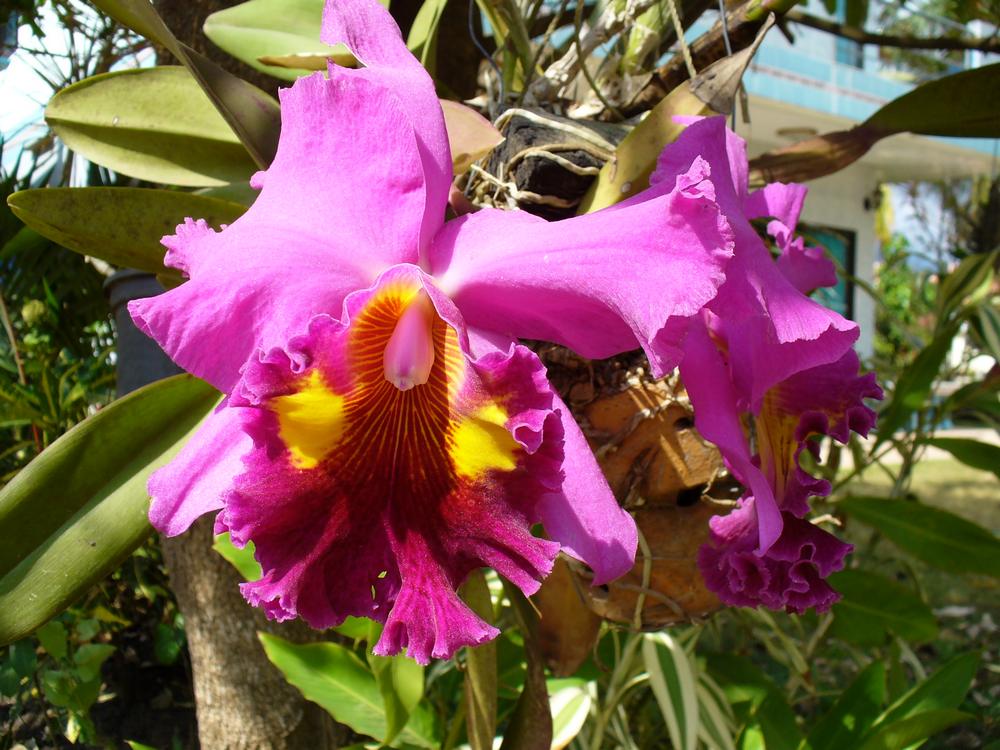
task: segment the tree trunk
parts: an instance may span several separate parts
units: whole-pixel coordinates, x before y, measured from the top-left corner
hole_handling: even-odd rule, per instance
[[[212,549],[212,519],[203,517],[183,536],[163,540],[162,547],[173,590],[184,618],[193,674],[200,744],[204,750],[249,750],[259,748],[278,750],[319,750],[338,747],[338,728],[322,708],[304,699],[297,689],[288,684],[279,671],[267,660],[257,637],[257,631],[272,633],[296,642],[316,641],[319,634],[298,621],[278,624],[267,620],[261,611],[248,605],[238,591],[239,576],[235,569]]]

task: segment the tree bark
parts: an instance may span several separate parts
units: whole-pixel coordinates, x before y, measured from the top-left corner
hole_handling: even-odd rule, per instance
[[[236,570],[212,549],[212,520],[206,517],[198,521],[184,536],[163,540],[162,547],[173,590],[184,618],[193,674],[200,745],[205,750],[320,750],[338,747],[338,728],[326,712],[303,697],[266,658],[256,635],[260,630],[297,642],[316,641],[319,634],[300,622],[276,623],[267,620],[260,610],[250,607],[238,592],[240,578]]]

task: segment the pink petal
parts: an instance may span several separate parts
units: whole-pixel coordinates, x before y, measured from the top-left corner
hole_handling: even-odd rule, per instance
[[[805,294],[810,294],[818,288],[835,286],[838,280],[835,266],[820,247],[806,247],[802,238],[793,238],[782,250],[777,260],[777,268],[796,289]]]
[[[449,143],[441,107],[431,78],[407,48],[391,15],[377,0],[327,0],[324,10],[321,40],[329,44],[344,43],[366,67],[358,70],[343,70],[342,75],[371,81],[394,93],[397,107],[401,107],[417,139],[417,150],[423,170],[425,192],[419,248],[422,254],[443,222],[452,178],[452,164]],[[367,118],[353,111],[351,116],[366,124],[377,122],[377,118]]]
[[[152,501],[149,513],[150,521],[155,528],[169,537],[184,533],[200,515],[222,509],[225,497],[232,486],[232,478],[242,471],[242,457],[251,451],[252,443],[241,427],[241,409],[229,407],[224,402],[202,423],[195,434],[170,463],[153,473],[148,482],[148,488]]]
[[[320,73],[299,80],[281,93],[283,125],[277,156],[269,169],[254,179],[263,190],[247,213],[220,233],[190,220],[165,240],[168,264],[183,270],[191,281],[161,296],[132,302],[129,308],[139,328],[154,338],[178,364],[226,393],[234,387],[240,369],[254,348],[278,346],[317,313],[338,311],[347,292],[369,285],[379,272],[397,261],[415,262],[427,190],[413,129],[395,94],[376,83],[344,73],[326,81]]]
[[[541,339],[563,344],[588,357],[604,358],[641,345],[647,352],[655,374],[671,369],[681,357],[679,344],[690,320],[716,293],[732,249],[732,235],[714,203],[714,191],[703,162],[694,165],[670,194],[650,195],[647,200],[557,222],[548,222],[530,214],[486,209],[448,222],[431,248],[430,266],[444,291],[452,297],[469,325],[515,338]]]
[[[634,566],[638,538],[636,526],[631,515],[619,506],[580,428],[566,405],[556,397],[564,434],[564,477],[560,491],[545,495],[538,507],[538,516],[550,538],[560,543],[563,551],[587,564],[594,572],[593,585],[602,585],[623,575]]]

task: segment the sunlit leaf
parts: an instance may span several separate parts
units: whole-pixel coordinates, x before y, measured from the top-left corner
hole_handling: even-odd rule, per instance
[[[590,713],[592,699],[585,682],[581,681],[575,685],[569,685],[550,691],[550,707],[553,723],[553,736],[551,744],[551,750],[563,750],[580,733]]]
[[[968,438],[934,437],[922,441],[927,444],[949,452],[957,459],[968,466],[985,471],[993,472],[1000,479],[1000,446]]]
[[[248,541],[244,547],[237,547],[232,543],[229,532],[214,537],[213,549],[236,569],[246,581],[258,581],[262,575],[262,569],[254,556],[254,545],[252,541]]]
[[[897,133],[908,132],[927,135],[993,138],[1000,136],[1000,109],[996,108],[995,93],[1000,86],[1000,62],[942,77],[920,85],[882,107],[866,121],[850,130],[827,133],[762,155],[750,161],[750,185],[758,185],[767,182],[802,182],[830,174],[844,168],[861,157],[879,140]]]
[[[343,45],[329,46],[319,41],[324,0],[251,0],[213,13],[205,21],[203,28],[205,35],[219,47],[253,68],[285,80],[292,80],[315,69],[309,66],[297,69],[289,67],[277,67],[261,62],[261,58],[287,58],[293,56],[302,56],[321,59],[324,70],[327,57],[342,65],[356,65],[355,59]]]
[[[929,564],[950,572],[972,572],[1000,577],[1000,540],[988,530],[950,512],[907,500],[864,497],[851,497],[840,502],[839,506],[854,518],[876,528],[889,539],[907,552]]]
[[[407,46],[433,77],[436,71],[438,29],[446,7],[447,0],[423,0],[411,27],[407,39]]]
[[[186,70],[178,65],[112,72],[91,77],[59,91],[46,106],[46,120],[58,136],[76,153],[117,172],[149,181],[190,186],[211,186],[246,180],[258,169],[244,146]]]
[[[643,640],[642,649],[645,668],[649,676],[649,684],[665,721],[673,746],[681,750],[692,750],[696,747],[699,721],[696,684],[693,670],[688,657],[682,646],[668,634],[664,632],[646,635]]]
[[[188,216],[203,219],[214,228],[233,222],[245,211],[245,206],[225,200],[178,191],[135,188],[88,187],[84,188],[49,188],[20,191],[8,197],[8,203],[15,214],[27,225],[58,244],[80,253],[103,259],[115,265],[174,277],[176,284],[182,280],[178,271],[164,267],[163,258],[166,250],[161,243],[162,236],[171,234]]]
[[[296,644],[266,633],[258,633],[267,657],[304,696],[329,712],[333,718],[360,733],[381,740],[386,736],[387,728],[383,699],[374,675],[367,665],[350,650],[338,644],[328,642],[322,643]],[[426,710],[415,711],[399,736],[400,741],[420,747],[436,747],[440,742],[440,737],[432,733],[437,725]]]
[[[258,167],[267,168],[276,152],[280,125],[280,113],[277,101],[269,95],[225,70],[205,56],[177,40],[163,22],[149,0],[90,0],[94,5],[128,27],[167,48],[192,74],[247,150]]]
[[[108,574],[152,532],[147,519],[148,499],[145,482],[152,471],[170,461],[219,397],[212,387],[185,374],[148,385],[87,418],[42,452],[0,492],[0,600],[0,645],[31,632],[68,606],[98,580]]]

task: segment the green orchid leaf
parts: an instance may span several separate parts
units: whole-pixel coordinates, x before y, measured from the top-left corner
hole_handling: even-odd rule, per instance
[[[995,92],[1000,85],[1000,62],[942,77],[923,84],[885,105],[866,121],[850,130],[827,133],[759,156],[750,161],[750,184],[756,186],[769,182],[802,182],[831,174],[844,168],[863,156],[879,140],[897,133],[908,132],[925,135],[992,138],[1000,136],[1000,111],[996,106]]]
[[[59,91],[46,106],[46,120],[58,136],[74,151],[94,162],[126,175],[155,182],[191,186],[215,186],[247,180],[258,168],[242,143],[201,90],[196,80],[181,66],[166,66],[107,73],[89,78]]]
[[[214,228],[233,222],[246,210],[244,206],[227,200],[178,191],[136,188],[86,187],[82,188],[49,188],[20,191],[8,197],[8,206],[25,224],[56,243],[82,254],[97,257],[116,265],[166,276],[178,283],[182,280],[180,273],[163,265],[165,250],[160,238],[171,233],[189,216],[203,219]]]
[[[849,642],[864,646],[877,646],[884,643],[889,631],[915,644],[933,640],[938,635],[938,626],[932,611],[920,598],[904,587],[880,575],[868,571],[844,570],[829,577],[829,584],[844,597],[833,608],[834,619],[830,630],[832,634]]]
[[[844,499],[837,505],[852,517],[877,529],[898,546],[915,557],[937,568],[954,573],[970,572],[1000,577],[1000,540],[988,530],[953,513],[908,500],[857,496]]]
[[[170,461],[218,399],[218,393],[208,385],[187,375],[180,375],[146,386],[89,417],[48,447],[0,491],[0,599],[0,644],[6,644],[32,632],[63,610],[111,571],[149,536],[147,480],[152,471]]]
[[[163,22],[148,0],[91,0],[92,4],[126,26],[167,48],[191,73],[249,153],[258,167],[267,168],[276,152],[280,125],[280,111],[277,101],[269,95],[225,70],[200,53],[177,40]]]
[[[327,710],[334,719],[357,732],[383,741],[388,731],[382,695],[374,675],[367,665],[348,648],[332,642],[296,644],[266,633],[257,633],[267,657],[304,696]],[[424,706],[417,706],[398,738],[400,742],[425,748],[438,747],[441,738],[434,731],[435,723]]]
[[[331,57],[338,65],[355,66],[357,62],[344,45],[328,46],[319,41],[324,0],[251,0],[216,12],[207,17],[203,27],[205,35],[219,47],[255,69],[284,80],[292,80],[311,72],[312,68],[307,66],[301,68],[279,67],[262,63],[261,58],[285,58],[291,56],[317,57],[324,60]]]

